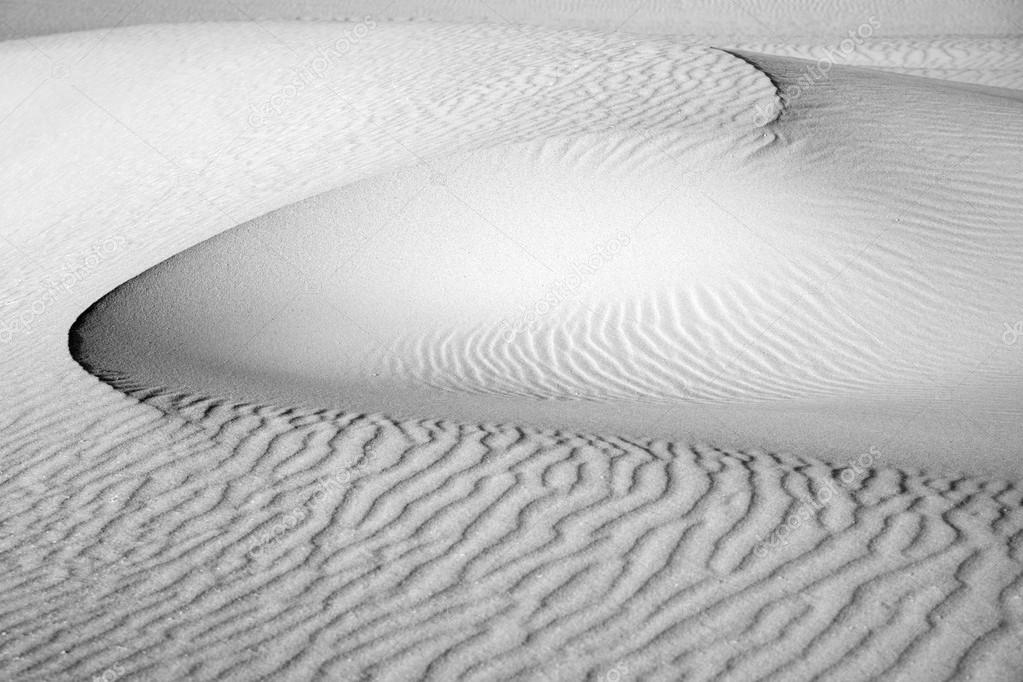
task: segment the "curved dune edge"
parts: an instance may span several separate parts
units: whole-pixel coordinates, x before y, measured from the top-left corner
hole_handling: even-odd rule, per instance
[[[133,186],[64,172],[63,204],[31,202],[8,208],[28,239],[58,219],[57,234],[70,237],[85,217],[108,227],[112,216],[144,226],[164,242],[133,241],[134,257],[102,248],[71,291],[11,344],[4,365],[13,390],[2,393],[5,523],[12,532],[3,536],[3,671],[24,680],[114,673],[150,679],[251,679],[260,675],[479,678],[514,675],[542,679],[608,676],[805,679],[820,673],[843,679],[965,677],[1010,680],[1019,666],[1021,493],[1005,481],[939,477],[867,465],[846,474],[815,462],[764,453],[681,448],[662,441],[600,441],[582,436],[475,427],[441,422],[397,423],[375,416],[271,410],[191,397],[162,405],[176,417],[133,401],[84,375],[63,352],[66,330],[77,313],[124,278],[217,231],[320,189],[283,179],[270,190],[257,181],[240,221],[162,206],[147,175]],[[31,131],[93,110],[79,100],[45,92],[17,115]],[[48,155],[11,144],[14,151],[0,178],[5,188],[34,188]],[[4,280],[5,294],[19,291],[18,276],[61,272],[63,252],[43,253]],[[121,190],[126,207],[91,204],[104,181]],[[131,140],[121,124],[97,125],[93,139]],[[177,177],[171,191],[191,197],[196,179]],[[159,119],[183,137],[195,120]],[[76,159],[71,135],[58,158]],[[102,241],[107,233],[97,227],[83,239]],[[793,513],[792,530],[778,534],[781,522]],[[59,223],[61,211],[79,218],[78,224]],[[187,234],[162,232],[166,225],[189,228]],[[176,101],[163,82],[163,101]]]
[[[554,83],[572,120],[616,95],[615,115],[630,126],[594,133],[587,124],[555,136],[445,156],[423,166],[371,178],[281,209],[178,255],[101,299],[74,327],[76,359],[120,388],[162,386],[246,402],[383,412],[398,418],[444,418],[467,423],[504,423],[775,450],[841,463],[872,448],[885,452],[886,464],[1019,478],[1021,470],[1023,362],[1003,335],[1018,306],[1023,255],[1017,235],[1023,188],[1018,169],[1023,150],[1011,132],[1022,119],[1020,102],[989,89],[834,66],[825,81],[802,93],[812,62],[741,52],[785,94],[783,107],[762,99],[745,118],[730,111],[710,126],[698,93],[744,89],[744,76],[724,53],[643,50],[643,62],[627,73],[633,90],[658,92],[657,98],[621,103],[618,75],[593,67],[575,76],[575,93]],[[697,113],[663,119],[673,102]]]

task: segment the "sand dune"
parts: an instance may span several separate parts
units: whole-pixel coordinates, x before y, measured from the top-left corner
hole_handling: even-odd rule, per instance
[[[615,96],[617,80],[603,71],[551,77],[549,107],[580,111],[582,131],[616,122],[623,130],[548,138],[465,153],[333,191],[266,216],[176,257],[101,301],[78,326],[76,356],[99,375],[125,374],[136,384],[279,404],[369,409],[407,417],[426,416],[649,436],[698,439],[710,415],[716,441],[744,447],[764,446],[765,422],[784,422],[782,447],[805,456],[851,457],[871,446],[888,450],[891,464],[977,470],[1017,478],[1021,472],[1023,361],[1002,336],[1017,314],[1023,254],[1017,235],[1023,203],[1022,142],[1006,132],[1022,123],[1020,102],[1001,91],[834,66],[824,81],[807,90],[802,81],[815,67],[810,61],[742,52],[778,87],[779,101],[763,96],[748,111],[719,110],[690,95],[694,79],[714,93],[762,85],[746,63],[725,52],[699,49],[675,54],[663,48],[656,68],[638,58],[628,76],[637,92],[658,92],[656,97],[596,105]]]
[[[730,52],[660,39],[476,25],[374,25],[318,80],[298,89],[293,74],[336,40],[341,26],[279,23],[138,27],[0,43],[3,208],[0,510],[0,670],[7,679],[728,679],[1016,679],[1023,666],[1023,505],[1018,480],[1020,345],[1005,341],[1019,315],[1020,101],[985,70],[969,86],[846,67],[794,94],[808,64],[790,57]],[[577,295],[508,342],[505,320],[546,292],[552,271],[535,264],[507,277],[534,253],[560,268],[628,229],[629,242]],[[794,317],[756,337],[756,328],[802,293]],[[365,327],[369,339],[337,337],[344,316]],[[581,341],[571,354],[548,352],[567,334]],[[68,353],[68,333],[77,358],[120,391],[84,372]],[[634,425],[671,407],[669,424]]]
[[[889,38],[881,37],[858,40],[844,39],[822,44],[764,43],[740,42],[724,45],[738,50],[807,59],[818,63],[818,70],[827,69],[830,63],[887,70],[911,75],[1019,90],[1023,88],[1023,53],[1019,37],[970,37],[949,36],[938,38]]]

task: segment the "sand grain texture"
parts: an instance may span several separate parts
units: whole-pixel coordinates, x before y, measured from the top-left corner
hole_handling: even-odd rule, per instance
[[[341,26],[273,23],[133,27],[0,43],[3,193],[0,298],[5,321],[0,398],[0,676],[13,679],[346,679],[1016,679],[1023,666],[1023,500],[1017,484],[1020,355],[1000,337],[1019,298],[1020,140],[1020,102],[983,75],[967,86],[847,67],[780,109],[781,96],[807,64],[791,57],[729,52],[670,40],[491,26],[377,24],[322,80],[290,98],[280,117],[261,109]],[[713,199],[776,196],[775,211],[753,225],[788,238],[782,255],[717,212],[700,218],[670,206],[660,227],[634,235],[633,248],[693,255],[699,287],[664,257],[638,279],[624,258],[530,337],[540,346],[499,344],[493,337],[506,308],[543,291],[544,275],[520,290],[487,275],[544,237],[540,254],[562,258],[628,227],[594,204],[597,224],[566,211],[566,240],[551,239],[543,221],[505,241],[487,232],[470,297],[432,309],[422,267],[446,252],[444,243],[413,238],[431,219],[456,231],[526,223],[516,188],[476,209],[489,184],[516,178],[602,193],[611,184],[639,210],[645,197],[620,176],[675,198],[683,180],[673,155],[693,164]],[[946,417],[986,418],[969,453],[947,445],[943,457],[862,436],[830,454],[784,423],[776,437],[791,447],[687,418],[685,409],[762,410],[773,401],[897,397],[938,423],[925,375],[937,378]],[[415,334],[343,341],[341,351],[363,347],[378,364],[320,354],[331,335],[311,336],[306,353],[335,393],[364,391],[365,405],[298,406],[260,392],[276,386],[317,403],[309,383],[258,380],[300,334],[367,310],[378,312],[373,338],[406,318]],[[763,314],[872,244],[877,250],[848,264],[845,294],[879,346],[851,343],[821,301],[753,345],[747,336]],[[655,438],[634,428],[574,429],[629,407],[665,414],[686,438]],[[385,258],[338,264],[337,257],[376,241],[421,258],[394,258],[410,297],[394,299]],[[371,402],[404,382],[428,414],[395,416]],[[592,331],[575,355],[542,355],[564,324]],[[807,374],[773,371],[815,341],[828,351]],[[257,342],[281,312],[302,299],[276,343]],[[536,402],[568,422],[526,427]],[[700,381],[737,353],[740,367],[719,381]],[[394,201],[416,189],[424,202],[404,215]],[[713,233],[670,230],[680,214]],[[244,287],[254,265],[276,286]],[[68,353],[68,330],[76,356],[116,389],[84,371]],[[352,380],[366,366],[382,374],[373,385]],[[279,235],[290,223],[311,249]],[[241,362],[242,372],[221,371],[226,355]],[[479,420],[456,418],[478,401]],[[905,115],[878,118],[878,102]],[[621,324],[632,313],[649,326]]]

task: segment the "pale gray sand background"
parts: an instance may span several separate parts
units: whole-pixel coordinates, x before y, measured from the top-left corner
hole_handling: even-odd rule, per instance
[[[3,436],[3,672],[16,679],[313,677],[493,677],[720,679],[1016,678],[1021,667],[1020,491],[1000,480],[899,471],[869,450],[845,471],[787,455],[680,447],[657,441],[608,439],[427,421],[407,422],[326,412],[308,415],[200,400],[155,398],[152,403],[177,415],[131,401],[84,374],[65,353],[66,331],[78,313],[127,277],[222,229],[359,176],[335,161],[352,141],[321,119],[306,120],[292,136],[239,135],[230,95],[270,98],[284,82],[239,69],[238,54],[256,55],[248,64],[283,64],[284,47],[264,45],[266,27],[243,37],[202,40],[156,29],[134,44],[116,34],[87,36],[68,50],[39,40],[3,55],[12,84],[5,101],[3,176],[5,223],[4,298],[31,312],[31,326],[4,347]],[[383,138],[345,157],[370,173],[417,161]],[[46,296],[45,273],[57,278],[72,264],[72,285]],[[202,166],[220,146],[229,148],[224,166]],[[193,80],[172,54],[188,54]]]
[[[812,2],[808,0],[738,0],[724,3],[711,0],[649,0],[636,2],[568,0],[513,0],[481,2],[477,0],[328,0],[246,0],[211,2],[193,0],[165,3],[152,0],[99,0],[85,4],[66,0],[5,0],[4,37],[22,36],[148,23],[272,20],[358,20],[368,15],[388,20],[411,20],[536,25],[554,28],[620,30],[651,35],[673,34],[706,37],[739,36],[796,43],[801,36],[813,43],[845,36],[872,15],[879,18],[878,36],[928,36],[941,35],[1018,37],[1023,25],[1019,4],[1011,0],[978,0],[967,3],[954,0],[908,0],[901,2],[862,0],[855,2]]]

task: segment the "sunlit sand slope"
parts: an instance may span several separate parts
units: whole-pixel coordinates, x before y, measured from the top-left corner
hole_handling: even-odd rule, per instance
[[[814,62],[743,52],[784,93],[777,103],[766,97],[747,112],[719,111],[716,92],[743,92],[754,79],[727,52],[651,52],[614,76],[596,68],[554,74],[549,83],[582,133],[599,114],[617,119],[619,130],[552,137],[462,154],[337,190],[267,216],[165,263],[100,302],[75,329],[75,355],[100,376],[127,375],[135,385],[168,387],[243,400],[364,409],[405,416],[428,416],[714,441],[742,447],[782,447],[799,454],[843,459],[875,445],[890,452],[891,462],[1020,476],[1023,435],[1023,361],[1012,339],[1023,289],[1023,247],[1018,237],[1023,213],[1022,102],[1009,91],[837,66],[812,85]],[[650,98],[627,100],[618,94],[625,85]],[[765,421],[785,440],[765,442]]]

